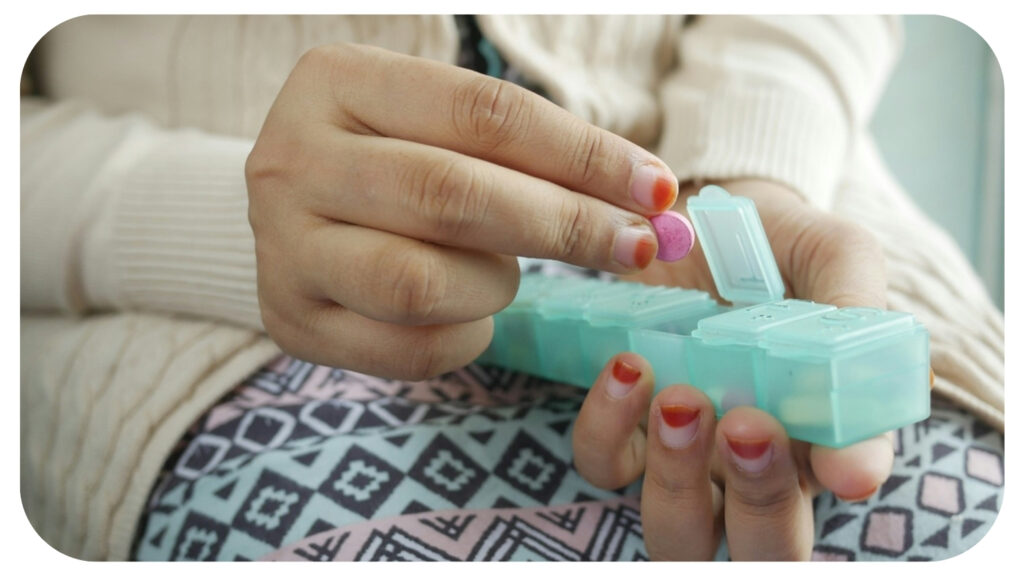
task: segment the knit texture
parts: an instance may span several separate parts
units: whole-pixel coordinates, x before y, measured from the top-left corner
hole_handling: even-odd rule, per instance
[[[212,322],[176,320],[154,315],[119,314],[94,316],[81,320],[47,317],[23,318],[21,357],[21,494],[27,515],[37,531],[51,545],[71,556],[93,560],[126,558],[137,521],[158,470],[185,429],[228,390],[280,351],[268,339],[251,331]]]
[[[21,136],[22,494],[30,521],[49,543],[74,557],[125,559],[142,502],[173,442],[216,398],[268,360],[277,349],[260,333],[252,234],[247,225],[244,160],[274,98],[300,55],[319,43],[363,42],[454,64],[459,40],[452,17],[430,16],[104,16],[77,18],[55,28],[39,45],[37,83],[52,101],[23,99]],[[898,51],[899,33],[888,18],[831,18],[701,17],[685,28],[680,17],[625,17],[481,16],[480,27],[515,66],[559,104],[587,120],[657,150],[682,179],[757,177],[783,182],[819,205],[856,218],[882,237],[889,261],[891,307],[915,313],[932,334],[936,389],[1002,430],[1003,322],[950,237],[921,215],[866,149],[864,126]]]

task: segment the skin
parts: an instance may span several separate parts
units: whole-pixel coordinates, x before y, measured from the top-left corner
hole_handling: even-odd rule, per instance
[[[648,264],[656,249],[656,237],[647,218],[671,206],[678,188],[667,166],[641,147],[584,122],[546,100],[515,85],[455,67],[363,46],[334,45],[313,49],[299,60],[271,109],[246,164],[250,224],[254,231],[261,315],[267,332],[285,351],[307,360],[391,378],[422,379],[468,364],[484,350],[493,335],[492,315],[506,306],[517,292],[519,273],[516,255],[550,258],[617,273],[634,272]],[[632,196],[634,173],[661,172],[668,189],[655,203],[649,186]]]
[[[788,439],[782,426],[770,415],[751,407],[734,407],[717,422],[711,403],[703,393],[688,385],[669,386],[652,398],[654,377],[649,362],[636,354],[624,353],[612,358],[589,392],[574,428],[574,459],[581,476],[599,487],[617,489],[644,475],[641,508],[646,546],[653,560],[711,560],[724,533],[733,560],[808,560],[813,546],[812,498],[826,489],[845,501],[868,499],[890,475],[893,461],[892,438],[888,434],[838,450]],[[884,257],[876,240],[859,226],[813,208],[793,191],[767,181],[746,180],[719,183],[735,194],[751,197],[756,203],[790,296],[841,306],[885,307]],[[682,262],[655,264],[633,278],[650,283],[695,287],[716,294],[704,254],[698,246]],[[685,447],[665,441],[662,406],[679,407],[700,411],[697,432]],[[752,473],[743,467],[730,447],[730,440],[742,446],[769,442],[767,467]],[[624,396],[611,367],[621,361],[642,373]],[[676,209],[685,213],[685,197],[697,193],[697,186],[684,186]]]
[[[513,300],[519,282],[517,255],[550,258],[625,275],[638,281],[715,290],[699,247],[680,263],[648,265],[657,243],[648,219],[696,191],[695,185],[680,190],[663,162],[637,145],[584,122],[542,98],[509,83],[450,66],[365,46],[333,45],[315,49],[302,56],[277,97],[246,164],[250,222],[255,238],[260,306],[265,329],[284,351],[309,361],[395,379],[424,379],[470,363],[492,339],[492,316]],[[893,447],[885,437],[838,451],[789,441],[778,423],[757,409],[737,408],[716,422],[708,399],[691,387],[673,385],[652,399],[653,375],[647,361],[633,353],[613,357],[587,397],[574,430],[576,469],[595,486],[621,488],[645,473],[643,519],[648,549],[654,559],[710,559],[724,530],[734,559],[808,558],[812,541],[810,498],[824,488],[848,498],[867,498],[890,474]],[[723,183],[733,193],[749,195],[757,204],[789,291],[797,297],[841,305],[884,306],[884,260],[872,237],[853,225],[811,208],[796,194],[771,182],[749,181]],[[658,433],[663,406],[682,406],[699,414],[697,432],[685,447],[665,445]],[[754,477],[732,464],[728,441],[771,442],[769,466]],[[609,394],[615,361],[623,361],[640,374],[623,397]]]

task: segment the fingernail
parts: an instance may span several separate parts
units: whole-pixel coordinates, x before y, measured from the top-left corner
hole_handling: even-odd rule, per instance
[[[643,207],[659,212],[667,209],[675,203],[678,193],[678,186],[676,178],[663,167],[656,164],[645,163],[635,166],[630,180],[629,191],[632,198]]]
[[[620,229],[614,241],[613,256],[618,263],[629,269],[641,269],[650,264],[657,252],[657,243],[654,235],[648,228],[632,226]]]
[[[692,442],[698,431],[700,420],[700,411],[681,404],[660,406],[661,418],[659,426],[659,434],[662,442],[666,447],[678,450],[686,447]]]
[[[773,453],[771,440],[755,441],[743,441],[726,438],[732,457],[733,462],[743,471],[753,474],[758,473],[766,469],[771,461]]]
[[[623,397],[631,391],[638,381],[642,374],[641,370],[621,360],[617,360],[613,365],[611,372],[611,377],[607,379],[607,388],[608,392],[612,397],[619,398]]]

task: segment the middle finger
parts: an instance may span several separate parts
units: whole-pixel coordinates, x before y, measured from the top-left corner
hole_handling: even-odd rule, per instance
[[[438,243],[496,253],[563,260],[575,265],[626,274],[648,266],[657,251],[657,240],[650,222],[645,217],[539,178],[455,152],[403,140],[331,132],[328,145],[311,152],[319,180],[313,183],[313,211],[328,217]]]

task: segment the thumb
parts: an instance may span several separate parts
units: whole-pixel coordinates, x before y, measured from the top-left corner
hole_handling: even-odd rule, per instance
[[[804,221],[800,223],[803,231],[793,236],[789,260],[782,259],[791,269],[781,271],[789,278],[796,297],[839,307],[859,306],[886,309],[886,263],[884,253],[878,240],[868,230],[853,222],[805,205],[802,209]]]
[[[855,222],[824,211],[806,202],[799,194],[780,184],[758,180],[736,180],[725,185],[732,193],[746,196],[754,200],[782,275],[796,298],[843,307],[856,306],[886,308],[886,266],[884,253],[879,242],[872,233]]]

